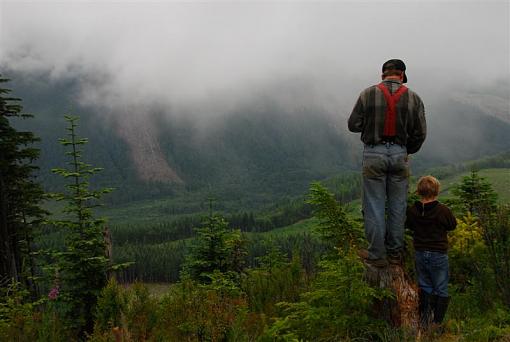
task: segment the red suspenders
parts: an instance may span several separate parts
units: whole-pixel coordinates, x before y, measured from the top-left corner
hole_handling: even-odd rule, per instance
[[[386,86],[382,82],[376,86],[383,92],[387,105],[387,110],[385,118],[384,131],[383,135],[390,137],[396,135],[396,106],[401,96],[409,89],[402,84],[397,91],[393,94],[391,94]]]

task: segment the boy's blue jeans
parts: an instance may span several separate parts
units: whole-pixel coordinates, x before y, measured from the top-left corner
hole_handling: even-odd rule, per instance
[[[420,288],[429,294],[433,294],[442,297],[448,297],[448,286],[449,272],[448,257],[446,253],[430,251],[416,251],[415,253],[416,269],[418,277],[418,284]]]
[[[375,145],[365,145],[363,153],[363,196],[362,200],[365,234],[369,244],[368,250],[370,259],[378,259],[385,258],[387,254],[399,254],[403,248],[404,240],[404,226],[406,214],[408,185],[408,167],[406,146],[387,143]]]

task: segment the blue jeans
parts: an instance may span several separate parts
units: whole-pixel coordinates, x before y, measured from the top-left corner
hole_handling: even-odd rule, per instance
[[[408,185],[408,172],[407,151],[405,146],[387,143],[375,145],[365,145],[363,153],[363,196],[362,200],[365,234],[369,244],[368,250],[370,259],[376,259],[385,258],[387,253],[392,254],[400,254],[404,244],[404,226],[406,214]]]
[[[421,289],[429,294],[433,294],[442,297],[448,297],[448,290],[449,270],[448,257],[446,253],[435,252],[431,251],[416,251],[415,259],[416,263],[416,269],[418,277],[418,284]]]

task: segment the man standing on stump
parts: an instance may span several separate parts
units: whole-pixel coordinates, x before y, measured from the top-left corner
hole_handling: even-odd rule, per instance
[[[408,155],[415,153],[419,150],[426,137],[426,122],[423,102],[418,95],[402,84],[407,82],[406,67],[403,61],[398,59],[390,59],[382,65],[382,82],[362,91],[348,120],[348,127],[351,132],[360,132],[364,144],[363,157],[363,192],[362,203],[365,233],[369,244],[367,252],[363,256],[369,264],[379,267],[386,267],[388,263],[401,264],[404,241],[404,225],[406,217],[409,166],[408,165]]]

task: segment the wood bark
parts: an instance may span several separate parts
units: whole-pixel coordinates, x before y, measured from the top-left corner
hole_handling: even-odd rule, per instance
[[[394,296],[393,298],[388,298],[375,303],[374,312],[377,317],[385,320],[393,326],[403,328],[414,333],[418,333],[419,324],[418,301],[418,287],[405,271],[403,267],[399,265],[391,265],[381,268],[365,263],[366,268],[365,275],[366,280],[371,286],[380,288],[389,289]]]
[[[113,245],[112,240],[111,233],[108,227],[106,226],[105,225],[103,232],[103,236],[105,244],[105,256],[108,260],[109,268],[108,266],[107,275],[107,279],[112,279],[110,278],[114,277],[114,272],[112,272],[110,267],[112,266],[113,262],[113,257],[112,253]]]

